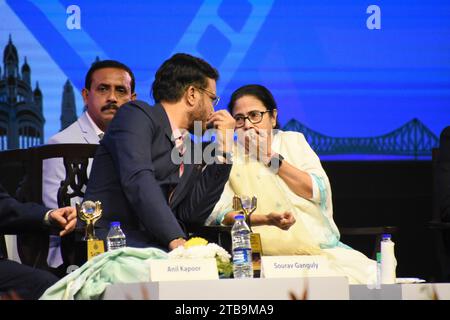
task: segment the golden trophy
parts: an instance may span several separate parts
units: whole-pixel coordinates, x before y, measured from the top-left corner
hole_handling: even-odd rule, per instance
[[[100,219],[102,215],[101,202],[99,201],[94,202],[89,200],[82,203],[83,204],[76,203],[77,214],[80,220],[86,222],[85,230],[85,234],[82,240],[86,242],[87,260],[89,260],[95,256],[100,254],[105,251],[104,246],[104,242],[96,237],[95,234],[94,224]]]
[[[235,195],[233,198],[233,210],[243,212],[245,217],[246,222],[249,227],[251,232],[250,237],[252,252],[252,261],[255,277],[259,277],[261,268],[261,257],[263,254],[263,252],[260,235],[261,234],[252,232],[250,217],[252,213],[256,210],[257,206],[257,199],[254,195],[251,199],[249,196],[241,196]]]

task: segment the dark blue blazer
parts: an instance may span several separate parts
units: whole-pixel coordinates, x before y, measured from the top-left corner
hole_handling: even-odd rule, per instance
[[[97,234],[103,238],[111,221],[119,221],[127,236],[127,244],[131,246],[158,246],[167,250],[169,242],[177,238],[186,236],[183,226],[186,223],[203,223],[209,215],[220,197],[231,170],[231,164],[212,164],[205,167],[193,164],[185,164],[183,177],[179,178],[179,165],[172,162],[171,153],[174,146],[171,127],[167,114],[161,105],[157,104],[153,107],[142,101],[132,101],[122,106],[117,112],[101,142],[94,159],[84,200],[102,201],[103,216],[98,223],[98,227],[105,229]],[[173,197],[168,198],[173,189]]]
[[[0,185],[0,237],[4,237],[1,234],[16,234],[22,232],[42,230],[46,229],[43,223],[45,214],[49,209],[33,203],[21,203],[9,195],[4,188]],[[6,252],[2,252],[2,247],[0,244],[0,259],[4,256],[6,256]]]
[[[15,234],[23,232],[32,231],[44,230],[46,229],[43,223],[45,214],[49,209],[37,204],[31,203],[21,203],[9,195],[5,189],[0,184],[0,233],[9,234]]]

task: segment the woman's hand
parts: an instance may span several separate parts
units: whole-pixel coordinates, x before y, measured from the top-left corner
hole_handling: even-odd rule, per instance
[[[283,230],[288,230],[296,221],[295,217],[291,212],[287,212],[281,213],[272,212],[266,215],[262,214],[253,214],[250,216],[251,222],[251,226],[275,226]],[[233,211],[226,214],[222,223],[224,225],[233,225],[234,221],[234,217],[240,212]]]
[[[248,155],[266,164],[269,162],[272,155],[272,151],[271,147],[272,141],[272,135],[271,130],[261,129],[256,127],[248,130],[241,130],[237,131],[238,137],[238,141]]]
[[[287,212],[281,213],[272,212],[267,215],[267,217],[269,221],[269,225],[272,225],[277,227],[283,230],[288,230],[296,221],[295,217],[294,216],[291,212]]]

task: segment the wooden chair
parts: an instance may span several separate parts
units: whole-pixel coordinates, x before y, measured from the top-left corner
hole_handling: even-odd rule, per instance
[[[345,227],[339,228],[341,235],[348,236],[368,236],[372,238],[374,242],[373,250],[371,256],[372,259],[376,260],[376,253],[380,251],[380,245],[382,238],[382,234],[390,234],[392,235],[398,233],[398,227],[392,226],[378,226],[374,227]]]
[[[210,226],[188,225],[187,228],[189,236],[192,237],[196,236],[205,238],[208,242],[212,242],[216,243],[231,253],[231,226]],[[398,231],[398,227],[392,226],[379,226],[377,227],[361,227],[339,228],[341,235],[352,236],[368,236],[373,238],[374,244],[372,255],[372,259],[376,259],[376,252],[380,252],[380,245],[382,234],[396,234]]]
[[[65,179],[62,181],[57,194],[58,207],[71,206],[71,200],[75,197],[83,197],[85,188],[88,180],[87,174],[87,170],[89,159],[94,157],[96,149],[98,145],[86,144],[56,144],[52,145],[44,145],[27,149],[28,156],[26,170],[26,177],[18,193],[21,201],[30,201],[42,204],[42,166],[44,160],[52,158],[63,158],[66,174]],[[45,269],[49,269],[47,262],[48,251],[49,247],[49,238],[48,234],[42,233],[34,233],[32,234],[24,234],[18,235],[18,243],[19,253],[22,263],[35,267]],[[73,244],[74,234],[62,238],[62,247],[64,264],[70,264],[70,248]]]
[[[382,180],[385,175],[396,173],[397,167],[393,168],[385,162],[373,161],[323,161],[322,164],[324,169],[327,174],[331,184],[333,203],[333,216],[341,235],[341,241],[371,258],[376,260],[376,253],[380,251],[380,243],[382,234],[387,233],[395,235],[399,233],[399,228],[396,220],[379,214],[375,208],[383,209],[379,203],[380,198],[389,201],[397,194],[392,193],[391,189],[383,191],[379,188]],[[387,166],[389,171],[385,172]]]

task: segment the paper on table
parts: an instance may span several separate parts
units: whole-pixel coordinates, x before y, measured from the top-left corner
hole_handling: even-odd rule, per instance
[[[399,284],[407,284],[416,283],[420,283],[427,282],[424,279],[416,278],[396,278],[396,283]]]

